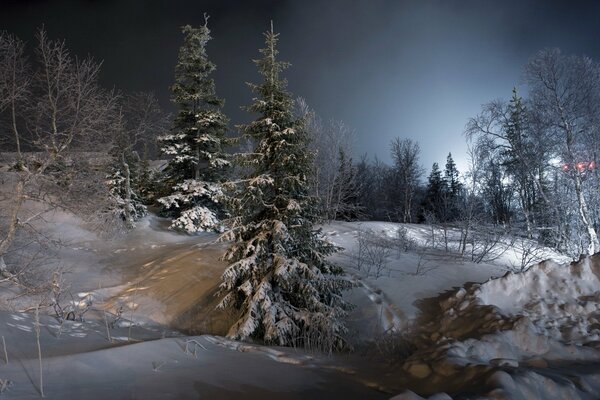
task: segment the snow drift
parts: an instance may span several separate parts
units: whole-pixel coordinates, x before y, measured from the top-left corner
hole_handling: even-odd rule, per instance
[[[561,265],[552,261],[546,261],[532,266],[522,273],[509,273],[481,284],[471,284],[436,299],[438,310],[418,331],[417,350],[402,366],[407,375],[405,384],[421,394],[460,393],[470,392],[485,395],[476,398],[529,399],[593,399],[600,393],[600,307],[600,253],[569,264]],[[396,397],[398,399],[419,399],[413,392],[407,392]]]
[[[590,257],[583,257],[577,262],[566,265],[560,265],[552,261],[546,261],[534,266],[522,274],[508,274],[499,279],[490,280],[474,291],[473,300],[498,307],[506,314],[521,314],[527,316],[540,333],[550,337],[577,344],[591,343],[600,340],[600,253]]]

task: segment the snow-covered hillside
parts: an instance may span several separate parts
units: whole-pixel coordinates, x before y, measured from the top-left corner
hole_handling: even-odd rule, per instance
[[[349,315],[350,338],[357,351],[349,355],[324,355],[293,349],[286,349],[232,341],[221,337],[231,316],[214,311],[216,288],[226,264],[218,260],[227,244],[216,242],[217,234],[184,235],[168,230],[168,222],[151,214],[140,222],[134,232],[116,241],[107,241],[87,231],[80,221],[67,214],[55,213],[51,233],[60,236],[65,244],[58,252],[66,269],[75,308],[91,299],[92,305],[83,322],[56,323],[49,308],[41,318],[41,343],[46,397],[125,398],[196,398],[199,394],[215,398],[301,398],[414,399],[425,398],[592,399],[600,392],[599,316],[600,256],[589,257],[569,266],[565,257],[543,248],[540,253],[555,260],[533,265],[524,272],[510,273],[529,243],[502,242],[493,261],[476,263],[458,253],[457,232],[448,232],[448,252],[445,244],[431,245],[431,226],[375,222],[335,222],[322,227],[328,239],[344,249],[332,257],[356,285],[345,297],[357,306]],[[26,308],[26,297],[6,304],[14,311],[0,313],[0,333],[7,341],[9,364],[0,367],[0,378],[13,382],[2,395],[8,398],[37,398],[38,373],[33,316],[15,311]],[[382,244],[377,257],[360,262],[361,242],[368,231],[368,239]],[[1,291],[4,300],[15,296],[7,287]],[[380,264],[367,266],[375,260]]]

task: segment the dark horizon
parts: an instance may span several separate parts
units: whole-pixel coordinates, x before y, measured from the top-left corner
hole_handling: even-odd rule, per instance
[[[286,74],[292,94],[304,97],[321,117],[341,120],[356,130],[355,158],[364,153],[389,162],[389,143],[394,137],[411,138],[419,142],[422,150],[421,163],[427,172],[433,162],[445,163],[446,155],[451,151],[461,170],[465,167],[466,142],[462,134],[466,120],[478,112],[481,104],[500,97],[508,98],[514,85],[522,89],[522,68],[530,56],[542,48],[559,47],[566,53],[600,58],[600,3],[576,2],[509,1],[500,3],[489,1],[378,1],[374,2],[342,1],[183,1],[59,1],[5,1],[1,4],[0,27],[31,43],[37,28],[44,25],[51,38],[65,39],[71,52],[80,56],[89,54],[103,61],[102,83],[126,91],[154,91],[165,109],[173,111],[169,98],[178,49],[182,41],[180,26],[202,24],[204,11],[210,15],[209,25],[213,38],[208,47],[208,55],[218,68],[214,75],[218,94],[226,100],[225,112],[231,118],[231,128],[252,118],[239,107],[250,103],[252,95],[244,82],[256,82],[258,78],[252,59],[256,58],[271,19],[280,35],[280,57],[293,64]]]

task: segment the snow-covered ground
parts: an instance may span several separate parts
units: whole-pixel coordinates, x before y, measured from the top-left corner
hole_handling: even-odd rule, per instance
[[[59,250],[75,304],[93,302],[84,322],[66,321],[61,327],[51,315],[41,315],[41,343],[46,398],[311,398],[402,399],[435,398],[594,399],[600,395],[600,278],[600,255],[569,266],[568,259],[547,249],[536,249],[537,256],[556,260],[532,266],[524,272],[504,274],[520,264],[524,250],[532,248],[526,240],[502,242],[495,259],[477,264],[458,254],[458,234],[450,230],[448,251],[440,244],[432,248],[430,226],[379,222],[336,222],[322,226],[327,238],[345,249],[333,256],[356,285],[346,296],[357,306],[349,315],[350,339],[357,349],[354,354],[330,356],[230,341],[222,337],[232,316],[214,310],[216,289],[225,264],[218,260],[227,244],[217,242],[215,233],[189,236],[167,230],[169,222],[151,214],[139,223],[135,231],[115,241],[105,241],[88,231],[74,216],[56,214],[51,229],[68,244]],[[1,395],[10,398],[39,398],[37,354],[32,313],[18,313],[26,304],[21,300],[5,303],[7,311],[0,311],[0,335],[5,336],[9,361],[5,366],[0,348],[0,379],[9,379],[13,384]],[[360,237],[366,232],[385,243],[379,270],[360,263]],[[397,230],[402,228],[411,246],[399,246]],[[0,298],[15,297],[7,286],[0,290]]]

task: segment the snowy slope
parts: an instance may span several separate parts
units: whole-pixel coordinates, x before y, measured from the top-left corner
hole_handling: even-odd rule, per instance
[[[597,351],[598,323],[599,261],[595,256],[570,266],[564,265],[565,257],[543,248],[544,255],[557,259],[534,266],[523,273],[504,275],[521,256],[526,244],[505,243],[501,256],[488,263],[475,263],[456,254],[457,239],[450,233],[450,250],[427,246],[431,230],[429,226],[378,222],[335,222],[322,227],[328,239],[345,249],[333,256],[357,286],[346,295],[356,306],[348,318],[352,339],[359,353],[328,358],[305,352],[230,341],[214,334],[223,334],[228,316],[214,312],[215,290],[225,266],[219,259],[226,244],[215,242],[216,235],[185,236],[168,230],[168,221],[150,215],[140,222],[135,231],[117,241],[108,242],[84,230],[79,221],[68,215],[56,214],[54,228],[69,245],[59,251],[71,272],[68,276],[75,299],[93,298],[93,310],[86,314],[87,323],[66,322],[61,328],[52,317],[42,316],[42,348],[47,398],[56,398],[264,398],[346,398],[369,399],[388,398],[398,393],[404,399],[435,395],[437,399],[457,398],[562,399],[595,399],[600,391],[600,358]],[[0,334],[6,338],[10,361],[3,367],[0,354],[0,379],[10,379],[14,384],[2,396],[9,398],[38,398],[36,351],[31,313],[0,313]],[[384,267],[379,275],[356,267],[359,233],[368,230],[383,238],[394,239],[401,227],[414,244],[410,249],[392,249],[384,255]],[[412,349],[390,364],[372,347],[361,353],[362,341],[379,341],[384,333],[402,335],[407,331]],[[112,321],[120,308],[123,315],[110,331],[113,341],[108,342],[102,310],[106,309]],[[183,336],[171,331],[175,329],[209,336]]]

